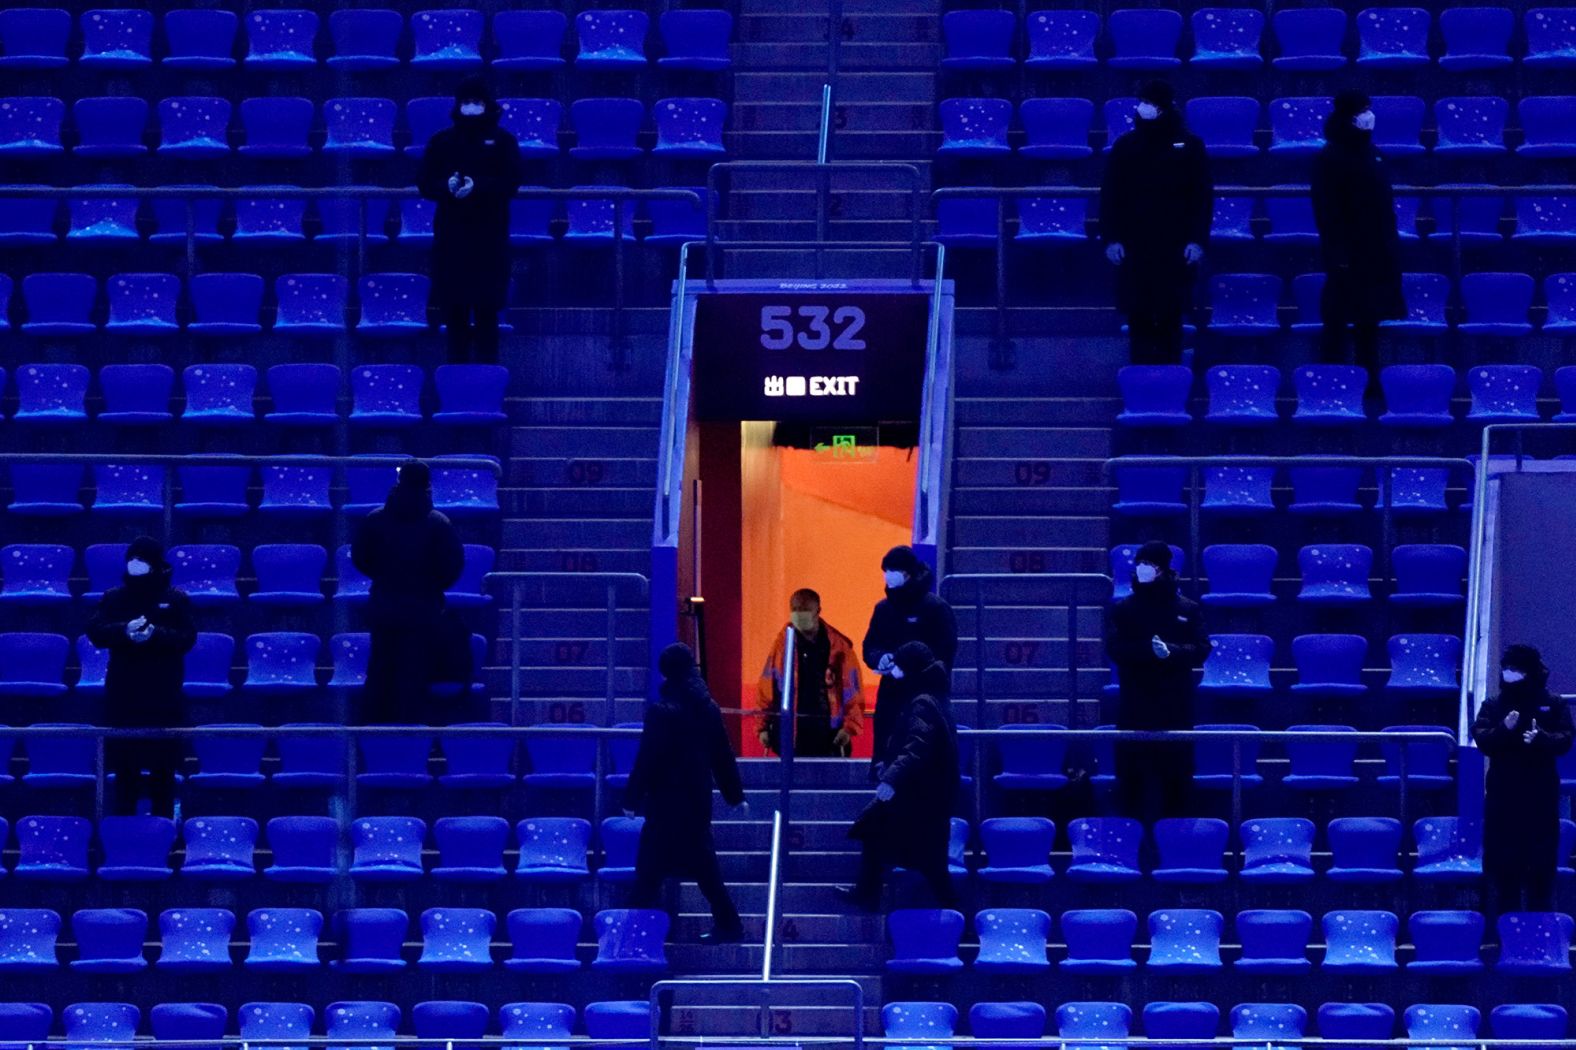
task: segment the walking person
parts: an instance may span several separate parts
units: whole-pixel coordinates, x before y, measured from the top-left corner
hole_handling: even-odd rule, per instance
[[[1325,363],[1344,363],[1352,359],[1377,379],[1379,323],[1407,316],[1402,286],[1398,227],[1391,182],[1372,140],[1375,117],[1367,94],[1345,90],[1336,96],[1324,130],[1326,143],[1317,157],[1311,181],[1312,204],[1325,268],[1325,281],[1320,304],[1322,325],[1320,356]],[[1350,330],[1354,353],[1349,356],[1345,348]]]
[[[167,728],[185,725],[188,721],[183,702],[184,658],[196,643],[196,630],[188,596],[170,586],[171,570],[159,541],[141,536],[128,545],[122,585],[106,590],[86,631],[90,643],[109,652],[102,725],[115,728]],[[148,797],[152,815],[175,817],[176,775],[185,751],[176,739],[109,739],[105,747],[106,772],[115,774],[115,813],[134,816],[141,798]]]
[[[1493,895],[1491,904],[1498,913],[1553,910],[1555,877],[1559,861],[1560,778],[1556,762],[1573,744],[1573,725],[1567,702],[1547,689],[1549,673],[1536,647],[1511,644],[1502,656],[1500,692],[1480,707],[1472,728],[1473,742],[1489,760],[1484,805],[1484,872]]]
[[[1118,309],[1127,319],[1132,364],[1175,364],[1181,361],[1183,318],[1210,230],[1213,208],[1213,185],[1203,142],[1186,129],[1170,85],[1157,79],[1139,90],[1134,128],[1113,143],[1101,189],[1098,219],[1107,259],[1116,268]]]
[[[432,281],[446,327],[449,361],[495,363],[498,358],[498,315],[505,305],[510,276],[509,209],[521,183],[519,144],[513,134],[499,126],[500,109],[482,77],[472,75],[461,82],[456,93],[451,127],[436,132],[423,149],[417,184],[422,197],[437,204],[433,225]]]
[[[795,729],[793,740],[795,756],[808,758],[847,757],[863,725],[863,688],[858,660],[851,640],[822,619],[820,594],[808,588],[800,588],[790,598],[789,628],[794,631]],[[757,686],[758,736],[762,748],[780,753],[780,712],[787,654],[787,628],[778,631]]]
[[[881,676],[873,718],[871,780],[879,781],[884,766],[895,756],[893,733],[901,721],[905,689],[893,676],[896,650],[909,641],[922,642],[949,676],[943,693],[950,693],[950,673],[958,647],[956,618],[948,602],[932,592],[934,578],[930,569],[909,546],[897,546],[888,551],[881,564],[887,596],[875,606],[862,645],[864,662]]]
[[[384,506],[371,512],[358,527],[351,548],[352,562],[371,582],[366,615],[371,637],[369,664],[364,693],[364,722],[392,724],[430,724],[454,719],[436,718],[428,690],[446,664],[451,631],[445,617],[445,591],[458,582],[464,563],[464,548],[449,518],[433,508],[430,469],[417,459],[402,464]]]
[[[1208,652],[1208,639],[1201,622],[1199,605],[1179,594],[1169,545],[1150,540],[1136,552],[1131,595],[1112,606],[1107,631],[1107,650],[1120,684],[1115,726],[1122,730],[1189,730],[1193,728],[1194,673]],[[1189,742],[1119,742],[1115,751],[1118,800],[1124,814],[1151,824],[1157,816],[1185,816],[1193,771],[1193,747]]]
[[[669,878],[693,879],[711,907],[714,927],[699,940],[713,944],[737,942],[743,938],[742,921],[721,874],[712,833],[712,793],[714,784],[727,804],[748,814],[737,764],[720,711],[699,672],[693,650],[679,642],[662,651],[657,665],[662,678],[658,699],[647,708],[639,746],[622,803],[627,817],[642,813],[645,818],[637,850],[632,905],[638,908],[656,908],[664,881]]]
[[[898,647],[889,677],[908,693],[896,725],[892,726],[890,755],[878,779],[874,800],[859,815],[849,833],[862,847],[858,880],[842,894],[857,908],[871,912],[878,907],[883,879],[888,868],[900,865],[920,874],[941,906],[950,908],[957,900],[948,869],[951,817],[960,775],[956,729],[949,706],[949,671],[923,642],[912,641]]]

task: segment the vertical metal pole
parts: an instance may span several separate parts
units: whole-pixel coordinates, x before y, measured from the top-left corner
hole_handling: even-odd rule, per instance
[[[358,803],[358,792],[356,772],[356,736],[347,726],[343,736],[345,747],[344,757],[346,774],[346,819],[353,819],[359,814]]]
[[[96,735],[95,740],[95,784],[94,815],[96,823],[102,821],[105,811],[106,777],[106,743],[103,735]],[[119,788],[122,792],[129,791],[131,786],[122,784]]]
[[[1199,596],[1201,574],[1198,569],[1201,552],[1199,547],[1201,539],[1199,467],[1194,463],[1189,470],[1188,496],[1189,500],[1189,549],[1185,554],[1185,561],[1188,567],[1192,583],[1192,592],[1195,599]]]
[[[783,815],[786,829],[791,798],[792,762],[795,749],[796,723],[797,655],[796,631],[790,624],[786,629],[786,639],[779,711],[778,747],[780,775],[778,809]]]
[[[522,620],[521,601],[522,581],[517,579],[512,582],[511,628],[510,707],[510,726],[520,726],[521,682],[522,671],[521,632]]]
[[[185,250],[185,278],[189,285],[191,279],[196,271],[196,200],[189,196],[184,198],[186,223],[184,244]]]
[[[1241,736],[1232,736],[1232,793],[1231,802],[1232,824],[1233,828],[1240,828],[1243,814],[1242,805],[1242,788],[1243,766],[1242,741]]]
[[[605,695],[605,709],[602,725],[612,725],[615,721],[615,690],[614,679],[616,664],[617,614],[617,580],[609,580],[607,587],[607,622],[605,668],[606,672]]]
[[[368,232],[368,199],[364,196],[355,197],[357,202],[358,216],[357,239],[357,278],[366,273]]]
[[[162,468],[164,472],[162,484],[163,496],[162,521],[163,541],[167,550],[173,543],[174,474],[172,465],[166,463]]]

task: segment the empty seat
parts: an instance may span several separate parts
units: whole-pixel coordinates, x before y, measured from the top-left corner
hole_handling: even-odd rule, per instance
[[[1379,418],[1383,425],[1419,428],[1436,428],[1450,425],[1455,420],[1450,410],[1450,398],[1455,386],[1455,372],[1449,365],[1426,364],[1422,365],[1393,365],[1385,367],[1381,373],[1381,383],[1385,392],[1386,412]]]
[[[1231,1035],[1236,1040],[1263,1040],[1268,1048],[1280,1046],[1270,1040],[1295,1039],[1304,1034],[1306,1026],[1306,1011],[1300,1006],[1290,1003],[1245,1003],[1234,1006],[1230,1013]]]
[[[950,247],[973,247],[994,246],[1000,233],[1002,203],[997,200],[982,198],[948,198],[936,202],[937,240]]]
[[[1279,370],[1271,365],[1220,365],[1208,369],[1204,376],[1209,402],[1205,420],[1218,425],[1240,427],[1258,427],[1270,425],[1279,420],[1275,402],[1280,380]]]
[[[1177,974],[1194,974],[1220,970],[1222,966],[1219,950],[1223,921],[1219,912],[1201,909],[1166,909],[1149,913],[1151,950],[1147,967],[1156,973]]]
[[[370,882],[405,882],[420,879],[423,871],[421,855],[427,827],[422,820],[411,817],[362,817],[351,824],[353,854],[350,871],[353,878]]]
[[[296,632],[270,632],[250,635],[246,641],[248,668],[244,688],[255,693],[286,694],[306,692],[316,688],[315,666],[321,643],[318,635]]]
[[[727,11],[710,9],[678,10],[664,11],[659,20],[659,33],[663,41],[665,54],[657,60],[663,67],[701,71],[718,71],[730,67],[729,45],[734,20]]]
[[[508,418],[502,406],[510,374],[505,367],[494,365],[443,365],[434,370],[434,382],[438,396],[438,409],[431,415],[434,422],[458,425],[483,425],[505,422]]]
[[[207,1003],[158,1003],[150,1011],[150,1021],[155,1040],[163,1042],[203,1042],[211,1044],[221,1041],[225,1033],[229,1010],[221,1004]]]
[[[1308,740],[1287,740],[1286,749],[1290,762],[1290,771],[1282,780],[1286,786],[1303,790],[1331,790],[1351,787],[1357,783],[1354,767],[1357,745],[1355,741],[1349,743],[1339,739],[1312,739]],[[1351,726],[1306,724],[1288,726],[1289,731],[1298,731],[1345,734],[1356,732]]]
[[[563,65],[562,48],[568,20],[561,12],[550,10],[500,10],[493,15],[492,34],[495,48],[491,63],[494,68],[531,71],[552,70]]]
[[[323,921],[321,913],[313,909],[297,908],[258,908],[250,911],[247,918],[250,946],[243,965],[249,969],[274,973],[288,973],[314,970],[320,966],[317,949]]]
[[[71,15],[65,8],[15,7],[0,12],[0,67],[39,69],[58,68],[67,65],[67,44],[71,26]]]
[[[1537,422],[1540,417],[1537,405],[1537,393],[1543,377],[1540,368],[1528,365],[1481,365],[1468,370],[1467,380],[1472,399],[1472,406],[1467,418],[1483,423]]]
[[[73,104],[72,114],[79,138],[72,151],[79,156],[110,158],[139,157],[148,151],[142,140],[149,112],[148,102],[139,97],[119,96],[100,98],[80,98]]]
[[[1222,862],[1230,829],[1224,821],[1213,818],[1164,818],[1154,824],[1154,837],[1159,859],[1150,877],[1156,882],[1163,884],[1194,885],[1211,885],[1223,882],[1228,877]]]
[[[1210,636],[1208,654],[1205,659],[1199,688],[1201,692],[1224,698],[1249,699],[1266,696],[1271,692],[1270,667],[1274,649],[1274,642],[1269,636],[1244,634],[1218,634]]]
[[[1203,567],[1210,589],[1199,598],[1204,604],[1235,608],[1259,607],[1273,604],[1275,597],[1271,591],[1271,583],[1278,555],[1275,548],[1264,544],[1214,544],[1204,549],[1202,556]]]
[[[237,198],[234,207],[235,224],[232,236],[235,240],[256,240],[268,243],[297,243],[305,240],[304,223],[307,202],[303,199],[271,196],[266,192],[274,187],[255,186],[246,188],[258,194]]]
[[[394,151],[394,125],[397,113],[396,103],[388,98],[368,97],[341,97],[324,100],[323,110],[326,133],[323,149],[325,153],[362,157],[390,156]]]
[[[1279,332],[1278,307],[1282,285],[1278,276],[1260,274],[1221,274],[1210,281],[1210,330],[1216,334],[1234,336],[1259,336]]]
[[[309,1005],[298,1003],[268,1002],[253,1002],[242,1005],[237,1011],[238,1029],[242,1039],[267,1041],[310,1037],[314,1011]]]
[[[37,973],[53,970],[57,967],[56,944],[61,922],[59,914],[51,910],[27,908],[8,908],[0,912],[0,973],[15,974]],[[35,1011],[25,1016],[18,1010],[0,1012],[8,1039],[21,1035],[26,1018],[30,1018],[35,1028],[39,1018]],[[41,1007],[43,1031],[38,1036],[40,1043],[47,1036],[49,1021],[48,1007]]]
[[[1316,544],[1303,547],[1299,552],[1298,559],[1302,582],[1297,601],[1316,606],[1351,606],[1364,604],[1371,599],[1368,581],[1373,559],[1372,548],[1358,544]]]
[[[1210,238],[1214,241],[1229,241],[1250,242],[1256,239],[1251,225],[1256,204],[1252,197],[1217,195],[1214,202]]]
[[[181,375],[187,400],[180,419],[205,425],[238,425],[251,422],[255,417],[252,404],[256,381],[256,368],[249,364],[200,364],[187,366]]]
[[[402,948],[409,923],[406,912],[395,908],[352,908],[335,912],[332,924],[342,943],[342,959],[331,960],[330,967],[349,974],[373,974],[399,972],[408,965],[402,957]]]
[[[263,515],[284,520],[309,520],[328,516],[333,510],[330,493],[333,472],[331,467],[294,463],[282,464],[266,464],[261,468],[262,494],[257,510]]]
[[[1061,918],[1062,934],[1067,946],[1066,958],[1060,964],[1062,970],[1072,973],[1095,974],[1117,974],[1135,969],[1137,964],[1132,957],[1132,945],[1138,921],[1133,912],[1119,909],[1089,909],[1064,912]]]
[[[90,317],[97,289],[97,281],[91,275],[72,273],[30,273],[23,278],[21,287],[27,319],[21,326],[22,331],[29,334],[67,336],[90,333],[96,328]],[[24,369],[17,372],[19,394],[26,394],[25,378],[29,375]],[[77,369],[80,365],[37,365],[32,367],[48,370]]]
[[[1438,60],[1442,69],[1453,71],[1473,71],[1503,68],[1513,63],[1509,53],[1510,36],[1514,28],[1514,15],[1507,7],[1450,7],[1440,13],[1439,23],[1446,51]]]
[[[417,966],[437,972],[474,972],[491,968],[492,962],[489,947],[496,920],[490,910],[470,908],[430,908],[423,912],[420,920],[423,944]]]
[[[339,835],[337,824],[333,818],[320,816],[273,817],[267,824],[267,839],[273,855],[273,863],[263,871],[264,877],[272,881],[291,883],[327,883],[338,873],[336,856]]]
[[[354,424],[390,427],[411,425],[423,420],[420,401],[425,379],[424,371],[419,366],[392,364],[373,364],[357,367],[351,371],[352,405],[350,420]]]
[[[259,321],[264,285],[262,276],[246,273],[205,273],[194,276],[188,284],[194,318],[188,326],[188,331],[197,334],[224,336],[253,334],[262,330]],[[225,365],[206,366],[223,370]],[[200,366],[188,366],[188,375],[193,368]]]
[[[256,589],[248,596],[248,600],[262,606],[273,607],[309,607],[326,601],[320,586],[328,555],[323,548],[314,544],[260,544],[252,550],[252,563],[257,579]]]
[[[17,879],[53,882],[77,882],[86,879],[88,874],[88,849],[92,832],[91,822],[81,817],[29,816],[16,821],[16,835],[19,849],[18,858],[13,874]]]
[[[1095,44],[1100,28],[1100,14],[1086,10],[1057,10],[1043,9],[1029,14],[1026,20],[1028,52],[1024,62],[1025,66],[1046,69],[1087,69],[1096,66]]]
[[[95,772],[95,747],[92,737],[75,732],[65,735],[33,738],[23,742],[29,766],[23,777],[24,784],[40,787],[77,787],[93,785],[97,780]],[[34,723],[35,728],[48,727],[69,730],[79,730],[91,727],[76,723]],[[0,659],[0,668],[8,667],[8,660]],[[0,643],[9,636],[0,635]]]
[[[390,336],[404,335],[426,330],[429,280],[425,275],[409,273],[381,273],[363,276],[359,283],[361,315],[356,326],[357,333],[363,335]]]
[[[964,920],[962,914],[949,909],[899,909],[888,914],[887,928],[894,952],[886,965],[888,972],[911,974],[936,974],[952,972],[961,969],[962,963],[958,956],[958,944],[963,931]]]
[[[949,98],[939,103],[943,137],[937,153],[958,156],[1000,156],[1010,153],[1007,136],[1013,103],[1002,98]]]
[[[1378,973],[1396,969],[1395,948],[1399,921],[1393,913],[1385,911],[1345,910],[1328,912],[1322,917],[1326,951],[1322,965],[1325,970],[1343,973]]]
[[[520,821],[516,829],[520,850],[519,859],[515,874],[520,878],[535,882],[552,883],[571,883],[590,878],[587,860],[590,837],[590,823],[580,818],[554,817],[536,817]]]
[[[593,920],[599,949],[591,967],[608,972],[641,973],[661,972],[667,968],[664,946],[670,919],[665,912],[646,909],[610,909],[598,912]],[[956,918],[953,951],[956,955],[957,935],[961,935],[962,915],[951,911]]]
[[[1312,918],[1306,911],[1254,909],[1238,912],[1235,921],[1236,931],[1241,944],[1241,955],[1233,964],[1236,970],[1243,973],[1266,975],[1292,975],[1310,972],[1312,967],[1307,957],[1308,942],[1312,927]]]
[[[148,926],[146,914],[140,910],[125,908],[97,908],[79,910],[72,915],[72,930],[78,946],[78,957],[69,964],[71,969],[92,974],[131,974],[146,968],[147,962],[142,953]]]
[[[97,415],[98,421],[121,425],[152,425],[171,421],[169,403],[174,381],[174,370],[163,364],[128,365],[105,365],[99,369],[99,382],[105,405]],[[174,287],[170,291],[168,316],[173,319],[175,297],[178,293],[179,281],[171,276]],[[110,280],[112,309],[114,314],[115,286],[122,277],[170,275],[121,275]],[[162,468],[157,472],[162,476]]]
[[[1296,153],[1310,153],[1323,147],[1323,125],[1334,105],[1330,97],[1286,97],[1272,100],[1268,107],[1270,118],[1272,141],[1269,148],[1271,152]]]
[[[1391,675],[1385,686],[1386,692],[1392,695],[1420,699],[1453,697],[1458,691],[1457,670],[1460,662],[1461,640],[1458,636],[1441,634],[1396,634],[1389,639],[1388,646],[1391,663]]]
[[[562,1003],[519,1002],[505,1004],[498,1009],[502,1038],[509,1039],[566,1040],[570,1039],[575,1013],[574,1007]]]
[[[1422,881],[1452,883],[1472,883],[1482,876],[1482,845],[1481,826],[1462,821],[1459,817],[1427,817],[1413,823],[1413,838],[1417,847],[1417,862],[1413,869],[1413,877]]]
[[[1368,379],[1366,370],[1356,366],[1346,365],[1303,365],[1293,371],[1293,382],[1298,404],[1292,416],[1295,423],[1316,426],[1342,426],[1363,422],[1366,418],[1363,403],[1363,395]]]
[[[241,101],[240,112],[246,142],[238,148],[240,153],[263,158],[297,158],[309,155],[308,135],[314,118],[314,107],[311,99],[285,96],[250,98]]]
[[[319,16],[313,11],[301,9],[278,9],[274,10],[254,10],[247,19],[248,46],[244,61],[249,66],[260,69],[283,71],[296,70],[316,63],[314,48]]]
[[[82,242],[124,242],[138,240],[137,217],[138,203],[135,197],[130,196],[96,197],[67,199],[68,222],[67,239]],[[96,190],[109,190],[132,189],[118,184],[97,184],[85,188]]]
[[[888,1039],[897,1040],[933,1039],[940,1043],[955,1033],[958,1010],[951,1004],[943,1002],[913,1002],[898,1001],[886,1003],[881,1009],[882,1031]]]
[[[1261,68],[1263,60],[1259,52],[1259,45],[1264,26],[1264,14],[1256,9],[1211,7],[1196,9],[1191,19],[1195,49],[1190,61],[1193,65],[1217,69],[1250,70]]]
[[[1414,155],[1426,152],[1421,139],[1426,106],[1423,99],[1415,96],[1398,96],[1390,95],[1371,98],[1371,109],[1375,115],[1375,125],[1372,135],[1373,144],[1382,154],[1390,156]],[[1399,232],[1402,237],[1415,236],[1415,220],[1418,202],[1416,198],[1398,198],[1395,203]],[[1411,217],[1409,222],[1403,216],[1403,211]]]
[[[161,136],[158,152],[177,158],[203,159],[227,155],[230,149],[227,130],[231,114],[231,104],[224,98],[196,96],[162,98],[158,105],[158,120]]]
[[[1088,238],[1087,227],[1088,200],[1080,198],[1045,197],[1027,197],[1018,199],[1019,227],[1014,237],[1016,241],[1033,243],[1075,241],[1084,241]]]
[[[581,967],[575,952],[582,918],[577,911],[559,908],[514,909],[507,916],[507,926],[513,949],[511,957],[504,961],[503,968],[519,972],[543,974],[574,972]],[[657,954],[661,955],[661,939],[664,934],[658,933]]]
[[[249,817],[192,817],[183,822],[184,860],[181,869],[182,877],[218,882],[247,880],[255,876],[254,855],[259,825]]]
[[[1435,151],[1439,153],[1488,154],[1505,152],[1504,131],[1509,107],[1505,99],[1495,96],[1441,98],[1435,103],[1434,113],[1438,136]]]
[[[575,64],[595,69],[634,69],[642,67],[646,63],[645,41],[649,28],[649,18],[643,10],[590,10],[579,13],[575,20],[578,42]]]
[[[1576,237],[1576,198],[1561,195],[1547,196],[1523,196],[1516,196],[1516,228],[1512,239],[1535,243],[1547,243],[1553,246],[1569,242]]]
[[[0,696],[41,698],[65,694],[65,666],[71,642],[65,636],[37,632],[0,633]]]
[[[1330,634],[1311,634],[1294,637],[1292,648],[1298,679],[1290,688],[1293,693],[1316,699],[1358,698],[1367,694],[1367,687],[1362,678],[1362,670],[1368,647],[1367,637],[1360,635]]]
[[[1345,10],[1333,7],[1314,7],[1310,8],[1282,8],[1274,11],[1273,22],[1280,54],[1271,61],[1279,68],[1296,71],[1327,71],[1341,68],[1347,61],[1342,45],[1346,34],[1347,18]]]
[[[1357,64],[1390,69],[1416,68],[1429,64],[1428,39],[1431,19],[1428,11],[1420,8],[1398,7],[1394,8],[1369,8],[1359,13],[1357,20],[1359,50]]]
[[[1560,976],[1571,971],[1569,957],[1572,928],[1572,917],[1563,913],[1513,912],[1500,915],[1497,922],[1501,951],[1495,966],[1496,972],[1520,976]]]
[[[1080,818],[1069,823],[1067,832],[1072,854],[1066,873],[1068,878],[1078,882],[1123,884],[1137,882],[1141,876],[1138,865],[1138,855],[1143,835],[1142,824],[1129,818],[1110,817],[1106,818]]]
[[[508,836],[508,823],[503,818],[490,816],[458,816],[441,818],[434,823],[434,835],[439,852],[439,862],[432,872],[434,878],[440,881],[467,883],[489,882],[502,879],[506,874],[502,859]]]
[[[1257,99],[1245,97],[1200,97],[1189,100],[1186,107],[1186,121],[1189,126],[1203,141],[1208,155],[1223,157],[1243,157],[1256,156],[1260,151],[1254,140],[1254,133],[1259,123],[1260,105]]]
[[[1475,273],[1462,276],[1461,291],[1467,318],[1458,325],[1461,332],[1493,336],[1516,336],[1528,334],[1533,330],[1527,319],[1535,284],[1530,275],[1518,273]],[[1490,371],[1503,377],[1511,373]],[[1534,373],[1535,368],[1524,366]],[[1502,369],[1513,366],[1497,366]]]
[[[228,947],[235,922],[234,913],[226,909],[181,907],[164,910],[159,917],[161,953],[155,966],[166,972],[195,974],[228,970],[232,964]]]
[[[1187,510],[1182,491],[1187,479],[1186,468],[1158,467],[1126,467],[1118,463],[1113,469],[1117,487],[1117,500],[1112,506],[1112,512],[1119,515],[1163,517],[1183,514]]]
[[[1391,603],[1401,607],[1424,608],[1457,606],[1463,602],[1462,581],[1466,572],[1466,553],[1463,548],[1447,544],[1402,544],[1391,551],[1391,563],[1395,578],[1395,588],[1388,598]]]
[[[1428,974],[1453,975],[1474,974],[1482,971],[1483,965],[1480,956],[1484,923],[1483,915],[1474,911],[1418,911],[1408,917],[1408,928],[1414,948],[1413,958],[1407,962],[1407,970]]]
[[[184,70],[213,71],[229,69],[235,65],[233,50],[239,21],[232,11],[207,9],[178,9],[165,11],[163,24],[166,49],[161,61],[165,67]]]
[[[0,573],[3,577],[3,587],[0,591],[0,604],[36,607],[62,606],[72,602],[69,579],[75,560],[75,548],[54,544],[11,544],[0,549]]]
[[[233,637],[221,633],[199,632],[194,646],[186,655],[183,689],[186,695],[195,698],[222,698],[231,691],[230,673],[235,645]]]
[[[1387,884],[1399,881],[1403,877],[1397,863],[1401,832],[1400,822],[1390,818],[1366,817],[1343,817],[1331,821],[1327,830],[1333,863],[1326,873],[1333,882],[1357,884]]]
[[[1458,236],[1463,244],[1496,244],[1502,242],[1501,217],[1504,207],[1503,196],[1495,194],[1478,195],[1474,194],[1437,199],[1433,207],[1437,227],[1429,239],[1452,240]],[[1459,188],[1483,189],[1492,187],[1481,185],[1464,185]]]
[[[403,26],[403,16],[399,11],[384,9],[339,9],[329,13],[328,24],[333,53],[325,60],[329,66],[348,71],[358,71],[390,68],[399,64],[397,46]]]
[[[638,156],[643,152],[636,139],[644,118],[644,107],[638,99],[618,97],[604,98],[583,98],[575,100],[570,106],[570,123],[576,135],[576,143],[569,151],[571,156],[581,159],[625,160]]]
[[[1518,153],[1535,157],[1568,157],[1576,155],[1576,96],[1525,96],[1518,102],[1517,111],[1525,141],[1516,149]]]
[[[1393,515],[1412,517],[1442,513],[1448,510],[1445,496],[1450,472],[1444,468],[1403,467],[1390,469],[1388,481],[1388,492],[1381,491],[1378,507],[1388,506]],[[1385,479],[1381,473],[1380,482]]]
[[[1270,224],[1264,238],[1266,243],[1285,245],[1312,245],[1318,242],[1317,227],[1311,200],[1308,196],[1300,194],[1294,197],[1268,196],[1265,201],[1265,211]]]
[[[1524,64],[1534,67],[1555,67],[1576,65],[1576,19],[1568,10],[1561,8],[1534,8],[1526,11],[1524,18],[1526,41],[1526,52],[1523,58]]]
[[[964,10],[947,12],[942,18],[942,31],[945,48],[940,64],[943,69],[972,70],[1006,69],[1015,65],[1011,47],[1017,20],[1011,11],[997,10]]]
[[[1165,70],[1181,65],[1176,51],[1183,24],[1182,16],[1175,11],[1163,9],[1128,9],[1111,11],[1107,19],[1107,30],[1114,50],[1106,63],[1114,69]]]
[[[1039,817],[1005,818],[989,818],[981,823],[979,833],[986,856],[986,865],[979,870],[981,880],[998,883],[1036,885],[1050,881],[1055,876],[1048,862],[1056,830],[1053,821]]]
[[[677,157],[715,157],[726,152],[723,137],[728,107],[723,100],[712,98],[676,97],[657,100],[653,107],[657,138],[651,153]]]
[[[1083,98],[1029,98],[1020,104],[1020,115],[1025,134],[1025,143],[1018,149],[1021,155],[1044,159],[1077,159],[1090,156],[1089,136],[1094,112],[1093,102]]]
[[[1243,868],[1240,876],[1245,882],[1281,885],[1310,883],[1313,878],[1312,853],[1314,838],[1314,824],[1304,818],[1262,818],[1244,822],[1239,830],[1243,848]]]
[[[25,157],[42,157],[58,155],[63,152],[60,131],[65,111],[64,103],[59,98],[35,96],[14,96],[6,99],[6,105],[0,109],[0,156]]]
[[[1005,737],[997,738],[996,743],[1003,770],[992,778],[996,786],[1009,790],[1053,790],[1066,786],[1067,778],[1062,766],[1066,746],[1054,738],[1039,735],[1021,740]],[[1004,729],[1027,729],[1054,730],[1062,727],[1041,725],[1006,725]]]
[[[357,776],[357,784],[375,787],[423,788],[431,783],[428,762],[432,749],[431,735],[424,733],[363,737],[360,741],[361,766]],[[341,685],[359,685],[365,681],[366,662],[370,655],[369,636],[365,634],[335,636],[336,648],[350,648],[356,650],[352,656],[336,655],[336,664],[340,667]]]
[[[1498,1039],[1554,1040],[1565,1039],[1568,1025],[1567,1011],[1562,1007],[1554,1004],[1508,1004],[1494,1007],[1490,1014],[1490,1028],[1493,1035]]]
[[[981,972],[1019,974],[1043,972],[1050,969],[1047,953],[1051,922],[1049,915],[1041,910],[1025,908],[994,908],[979,912],[975,919],[975,926],[980,942],[980,949],[973,966]]]

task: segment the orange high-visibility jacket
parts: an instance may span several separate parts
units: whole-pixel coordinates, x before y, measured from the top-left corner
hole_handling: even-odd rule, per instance
[[[829,637],[829,651],[825,685],[828,709],[834,726],[841,725],[852,736],[857,736],[862,730],[864,712],[860,664],[852,641],[823,620],[821,626]],[[757,706],[760,712],[758,730],[765,730],[774,723],[780,704],[786,652],[786,626],[779,631],[758,683]]]

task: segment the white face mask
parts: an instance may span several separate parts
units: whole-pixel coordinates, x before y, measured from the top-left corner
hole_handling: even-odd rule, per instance
[[[1364,131],[1372,131],[1376,123],[1376,115],[1370,110],[1366,110],[1354,116],[1353,121],[1353,126],[1359,130]]]
[[[140,577],[148,575],[151,571],[151,565],[143,560],[133,559],[128,561],[126,568],[127,576]]]
[[[461,115],[469,117],[475,117],[483,115],[486,110],[485,104],[481,103],[470,102],[459,105],[459,111]]]
[[[1502,671],[1502,680],[1506,685],[1519,683],[1525,679],[1526,675],[1524,672],[1510,669],[1506,669]]]
[[[891,588],[896,588],[902,586],[908,579],[907,574],[901,571],[895,570],[884,570],[883,575],[886,587]]]
[[[1139,102],[1136,108],[1136,113],[1139,120],[1150,121],[1157,119],[1160,114],[1159,107],[1149,102]]]
[[[1134,572],[1134,576],[1137,582],[1144,584],[1152,583],[1158,578],[1159,572],[1159,567],[1145,563],[1138,563],[1135,567]]]

